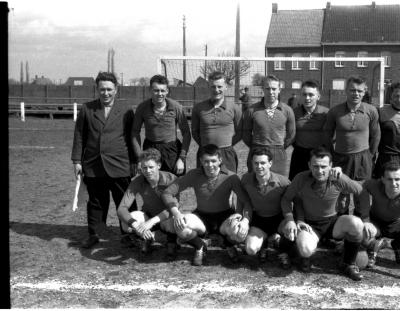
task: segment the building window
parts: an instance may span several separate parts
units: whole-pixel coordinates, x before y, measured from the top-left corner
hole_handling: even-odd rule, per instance
[[[284,62],[280,60],[276,60],[275,62],[274,60],[274,70],[284,70]],[[275,54],[275,57],[285,57],[285,55],[283,54]]]
[[[309,68],[311,70],[318,70],[319,68],[318,69],[319,63],[317,61],[311,60],[310,59]],[[311,52],[310,57],[319,57],[319,54],[317,53],[312,53]]]
[[[301,81],[295,80],[296,81],[292,81],[292,89],[300,89],[301,87],[302,82]]]
[[[345,84],[346,80],[344,79],[334,79],[332,82],[332,89],[335,90],[345,90]]]
[[[81,80],[74,80],[73,84],[75,85],[73,86],[82,86],[83,85],[83,81]]]
[[[336,52],[335,53],[335,58],[340,58],[345,57],[345,52],[343,51],[338,51]],[[340,60],[335,60],[335,67],[344,67],[344,62]]]
[[[364,68],[364,67],[368,67],[368,62],[363,60],[361,60],[357,62],[357,67]],[[357,53],[357,57],[360,58],[364,57],[368,57],[368,52],[364,51],[360,51]]]
[[[298,60],[292,60],[292,70],[301,70],[300,63]],[[301,57],[303,56],[299,53],[296,53],[292,55],[293,59],[295,57]]]
[[[384,64],[385,68],[390,67],[391,67],[391,53],[386,51],[381,53],[381,57],[384,57],[385,61],[384,59]]]
[[[281,80],[279,82],[280,89],[284,89],[285,87],[285,81]]]

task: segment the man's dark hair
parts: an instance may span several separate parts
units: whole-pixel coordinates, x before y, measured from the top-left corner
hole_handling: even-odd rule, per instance
[[[226,77],[224,73],[219,71],[213,71],[215,72],[211,72],[208,76],[208,80],[211,81],[213,81],[217,80],[224,79],[225,83],[226,81]]]
[[[330,151],[326,148],[323,146],[319,146],[321,147],[314,148],[310,153],[310,162],[312,157],[321,158],[328,157],[330,162],[332,162],[332,155]]]
[[[154,75],[150,80],[150,87],[151,87],[153,83],[159,83],[157,84],[167,85],[167,86],[169,85],[169,81],[168,80],[165,76],[161,75]]]
[[[212,144],[210,144],[200,147],[199,154],[200,159],[203,155],[207,155],[212,156],[218,155],[219,158],[222,158],[222,155],[220,150],[216,145]]]
[[[358,85],[362,84],[366,84],[366,79],[364,77],[358,76],[352,76],[348,78],[346,82],[346,89],[347,89],[350,83],[358,84]]]
[[[319,91],[320,88],[319,83],[318,81],[311,79],[312,80],[307,80],[302,83],[301,88],[306,87],[315,88]]]
[[[263,78],[263,85],[264,85],[269,81],[275,81],[280,82],[280,79],[276,76],[272,74],[270,74]]]
[[[389,87],[392,89],[393,92],[395,89],[400,89],[400,82],[397,82],[393,84]]]
[[[117,79],[113,73],[109,72],[99,72],[95,80],[97,86],[98,86],[100,81],[109,81],[113,83],[116,87],[118,84],[118,83]]]
[[[385,174],[385,172],[391,172],[395,171],[400,170],[400,164],[397,162],[392,161],[385,163],[383,166],[383,177]]]
[[[161,164],[161,154],[157,149],[153,148],[150,148],[145,150],[140,154],[139,159],[141,163],[141,161],[145,161],[154,160],[157,164]]]
[[[269,149],[268,149],[264,147],[256,147],[252,149],[250,153],[250,157],[252,160],[254,156],[257,156],[264,155],[268,156],[268,160],[271,161],[273,160],[273,156]]]

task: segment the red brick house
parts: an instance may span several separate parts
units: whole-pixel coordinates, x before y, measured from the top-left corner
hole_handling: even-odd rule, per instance
[[[355,6],[333,6],[328,2],[325,9],[313,10],[278,10],[277,4],[272,4],[272,14],[265,49],[265,56],[271,57],[278,56],[290,57],[295,56],[308,57],[312,56],[333,57],[385,57],[385,82],[400,81],[400,5],[377,5],[373,1],[371,5]],[[298,61],[284,62],[275,61],[267,63],[267,73],[277,75],[282,81],[282,87],[296,89],[300,87],[301,81],[311,78],[319,81],[324,90],[343,90],[345,86],[345,80],[351,75],[361,75],[367,79],[369,89],[373,96],[378,97],[379,75],[379,64],[375,62],[370,63],[361,61],[357,62],[302,62]]]

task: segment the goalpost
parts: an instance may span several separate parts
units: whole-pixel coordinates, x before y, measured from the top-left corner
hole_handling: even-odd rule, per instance
[[[384,57],[274,57],[216,57],[194,56],[163,56],[158,58],[157,63],[157,72],[166,76],[175,85],[181,85],[191,86],[203,82],[207,79],[207,75],[213,70],[218,70],[228,73],[229,86],[228,91],[230,97],[237,97],[238,90],[245,86],[257,86],[257,78],[270,74],[274,74],[280,78],[280,75],[287,77],[291,76],[295,79],[301,71],[306,71],[301,74],[303,80],[312,78],[321,81],[321,90],[333,89],[333,80],[328,81],[330,86],[325,85],[326,75],[327,70],[338,72],[337,78],[344,81],[352,74],[348,67],[343,64],[347,62],[357,62],[356,70],[361,69],[365,74],[359,74],[367,79],[367,83],[371,83],[373,88],[378,85],[379,97],[379,106],[382,107],[384,103],[384,89],[385,61]],[[235,85],[236,77],[239,76],[240,81],[239,85]],[[262,89],[259,85],[259,89],[254,88],[256,92],[262,93]],[[282,88],[291,88],[291,86],[287,85]],[[377,78],[378,74],[378,65],[379,67],[379,79]],[[283,69],[278,66],[283,64]],[[301,79],[297,79],[299,83]],[[344,73],[340,74],[345,69]]]

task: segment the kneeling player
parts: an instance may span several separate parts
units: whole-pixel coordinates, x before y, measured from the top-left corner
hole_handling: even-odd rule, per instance
[[[267,254],[265,245],[268,237],[272,237],[278,233],[278,228],[283,220],[281,205],[281,198],[286,188],[290,183],[287,177],[269,171],[272,165],[273,157],[271,153],[267,148],[258,147],[251,150],[250,158],[252,163],[253,171],[244,174],[241,180],[242,187],[245,189],[250,198],[252,206],[251,226],[245,242],[246,252],[250,255],[254,255],[259,254],[259,258],[261,262],[265,262]],[[284,269],[290,268],[290,261],[286,252],[281,252],[278,256]]]
[[[140,155],[141,170],[142,174],[134,178],[127,189],[119,206],[117,213],[122,223],[122,227],[126,232],[136,234],[142,241],[142,252],[148,253],[151,245],[154,239],[154,231],[160,229],[159,224],[165,222],[168,218],[170,214],[160,197],[163,190],[177,178],[174,174],[168,172],[160,171],[161,163],[161,155],[159,151],[153,148],[149,148]],[[167,232],[163,230],[167,235],[167,246],[168,256],[172,258],[175,254],[176,244],[176,235]],[[137,193],[141,196],[143,201],[143,205],[140,211],[129,212],[129,208],[135,200]]]
[[[285,217],[288,221],[285,227],[285,236],[293,241],[295,236],[297,249],[302,259],[301,269],[307,273],[311,268],[310,258],[316,250],[319,241],[324,237],[340,240],[344,238],[343,272],[353,280],[358,281],[363,279],[355,262],[362,239],[364,226],[360,218],[352,215],[345,215],[338,217],[336,208],[339,195],[353,193],[359,195],[362,190],[362,186],[341,172],[339,167],[332,168],[332,155],[324,148],[320,147],[311,151],[309,166],[310,171],[305,171],[297,174],[283,195],[281,203]],[[296,195],[299,200],[299,204],[295,204],[296,224],[294,220],[291,205]]]
[[[202,238],[211,233],[218,233],[223,236],[225,246],[227,246],[228,254],[232,261],[236,262],[238,259],[235,244],[244,241],[248,232],[250,218],[249,213],[251,208],[248,197],[240,184],[240,180],[238,176],[221,165],[222,161],[221,153],[217,146],[211,144],[201,147],[199,153],[200,157],[201,167],[191,170],[184,176],[180,177],[175,181],[163,192],[162,197],[165,205],[169,206],[171,212],[173,216],[173,220],[169,220],[170,226],[174,227],[178,236],[182,240],[195,248],[195,253],[193,259],[193,265],[202,265],[207,246]],[[182,191],[189,187],[193,187],[197,201],[197,207],[192,213],[186,214],[181,213],[176,196]],[[236,211],[229,205],[229,199],[232,191],[234,191],[238,199],[243,206],[242,211]]]
[[[356,206],[355,213],[359,215],[364,222],[364,239],[363,243],[367,246],[367,252],[369,258],[367,268],[373,268],[375,264],[378,251],[385,245],[383,237],[392,238],[391,245],[395,255],[396,262],[400,265],[400,164],[390,162],[384,165],[382,178],[378,180],[374,179],[366,181],[363,185],[364,189],[360,197],[360,206]],[[372,196],[372,204],[370,199]]]

